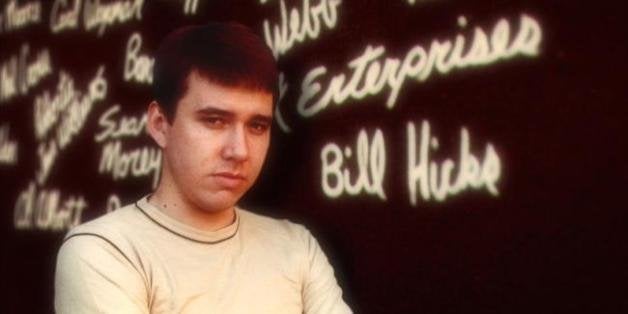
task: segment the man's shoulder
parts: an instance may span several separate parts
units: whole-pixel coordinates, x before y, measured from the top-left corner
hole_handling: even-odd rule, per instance
[[[134,203],[132,203],[107,213],[99,217],[81,224],[69,230],[65,237],[65,242],[69,239],[83,235],[89,235],[104,238],[111,241],[114,239],[122,237],[126,234],[133,233],[138,230],[138,224],[142,219],[142,215],[136,208]]]
[[[276,218],[257,213],[248,210],[240,209],[238,211],[241,216],[242,223],[244,228],[243,232],[253,233],[257,236],[274,239],[279,241],[300,242],[307,241],[311,236],[309,230],[303,225],[286,219]]]
[[[130,204],[103,215],[97,218],[72,228],[66,235],[58,251],[57,260],[58,266],[69,268],[80,265],[88,264],[92,267],[135,267],[140,264],[138,261],[140,257],[136,253],[141,240],[141,228],[142,214],[136,209],[134,204]]]

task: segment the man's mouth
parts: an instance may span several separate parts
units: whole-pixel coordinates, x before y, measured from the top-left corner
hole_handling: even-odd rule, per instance
[[[245,183],[246,177],[240,173],[232,172],[224,171],[226,172],[215,172],[212,176],[217,180],[218,184],[226,188],[236,188],[240,186]]]

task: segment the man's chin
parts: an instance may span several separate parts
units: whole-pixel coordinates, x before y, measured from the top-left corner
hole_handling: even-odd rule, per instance
[[[236,193],[233,191],[221,191],[217,192],[208,192],[212,195],[204,195],[200,198],[198,203],[197,201],[197,206],[203,211],[209,213],[216,213],[224,211],[233,209],[239,200],[242,195],[241,193]]]

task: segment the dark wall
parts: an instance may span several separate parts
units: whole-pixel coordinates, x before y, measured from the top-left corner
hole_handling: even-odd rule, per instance
[[[152,53],[163,36],[178,26],[216,20],[241,22],[262,35],[276,52],[283,78],[284,94],[277,107],[273,141],[262,179],[243,201],[243,205],[264,213],[305,223],[319,239],[335,267],[348,302],[359,313],[618,313],[628,309],[625,296],[627,276],[625,192],[626,181],[626,37],[623,5],[619,2],[529,1],[363,0],[140,1],[59,0],[55,1],[3,1],[0,5],[0,135],[2,308],[5,313],[43,313],[52,311],[54,260],[59,243],[68,228],[149,193],[157,181],[161,155],[143,131],[143,115],[150,98]]]

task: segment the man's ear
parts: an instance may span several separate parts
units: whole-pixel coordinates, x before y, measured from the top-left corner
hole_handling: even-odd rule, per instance
[[[150,135],[161,148],[165,148],[167,144],[167,136],[170,126],[168,120],[160,106],[156,101],[152,101],[149,105],[147,115],[147,122],[146,127],[147,131]]]

